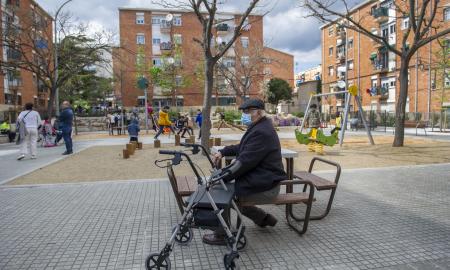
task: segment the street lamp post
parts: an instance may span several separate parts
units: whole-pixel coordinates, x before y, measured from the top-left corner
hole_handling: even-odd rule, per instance
[[[58,117],[60,112],[59,107],[59,91],[57,83],[58,79],[58,45],[57,24],[57,18],[60,12],[65,5],[72,1],[73,0],[67,0],[60,6],[56,12],[54,20],[54,71],[55,75],[54,73],[55,101],[55,106],[56,114]]]

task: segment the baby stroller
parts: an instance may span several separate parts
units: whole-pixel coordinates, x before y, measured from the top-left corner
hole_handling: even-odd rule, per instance
[[[247,242],[244,234],[245,228],[242,221],[243,217],[234,199],[234,189],[233,184],[225,184],[224,180],[233,178],[233,174],[241,167],[241,163],[237,161],[222,169],[213,169],[211,174],[208,178],[202,179],[190,157],[184,151],[178,151],[160,150],[159,153],[173,156],[172,158],[155,161],[155,165],[162,168],[177,165],[185,158],[196,175],[198,182],[197,190],[189,197],[188,202],[180,221],[174,228],[170,237],[163,249],[159,252],[151,253],[146,259],[145,265],[147,270],[154,269],[171,269],[171,265],[169,257],[176,243],[183,245],[189,244],[193,237],[193,228],[206,229],[213,229],[222,228],[226,235],[226,240],[229,251],[223,258],[224,265],[227,270],[238,269],[235,260],[239,258],[239,250],[245,248]],[[238,221],[235,229],[231,225],[229,211],[232,208],[237,212]],[[199,152],[198,146],[205,152],[204,148],[198,145],[188,145],[184,144],[184,146],[193,147],[192,151],[194,154]],[[159,163],[169,161],[167,166],[160,166]],[[211,160],[209,158],[210,163],[213,164]]]
[[[40,142],[42,147],[51,147],[56,146],[55,141],[57,134],[57,132],[50,123],[50,122],[46,120],[40,127],[39,131],[38,142]]]

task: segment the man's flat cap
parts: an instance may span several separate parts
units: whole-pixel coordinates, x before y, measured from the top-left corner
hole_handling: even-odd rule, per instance
[[[241,110],[243,110],[251,108],[261,109],[264,110],[265,108],[264,103],[262,100],[258,99],[248,99],[238,108]]]

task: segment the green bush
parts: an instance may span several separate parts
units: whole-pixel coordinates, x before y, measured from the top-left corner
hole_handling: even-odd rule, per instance
[[[237,120],[241,119],[241,113],[242,112],[233,110],[229,110],[224,112],[225,117],[225,121],[229,122],[233,122],[233,120]]]
[[[294,112],[291,114],[299,118],[303,118],[304,116],[304,112]]]

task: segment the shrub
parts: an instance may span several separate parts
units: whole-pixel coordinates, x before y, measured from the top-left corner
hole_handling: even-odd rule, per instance
[[[233,122],[233,120],[237,120],[241,119],[241,112],[239,111],[233,110],[229,110],[224,112],[225,117],[225,121],[229,122]]]

